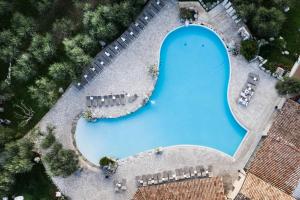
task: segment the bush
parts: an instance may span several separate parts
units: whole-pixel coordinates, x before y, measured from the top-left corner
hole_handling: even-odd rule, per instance
[[[48,133],[48,134],[44,139],[41,145],[42,148],[45,149],[49,148],[55,141],[56,140],[54,134],[52,133]]]
[[[291,78],[286,78],[285,80],[277,82],[276,87],[277,91],[280,95],[295,94],[299,94],[300,92],[300,81],[299,79]]]
[[[100,166],[102,167],[112,165],[116,164],[114,163],[116,162],[112,159],[106,156],[105,156],[101,158],[99,162]]]
[[[241,53],[248,61],[252,59],[256,55],[258,48],[258,46],[256,41],[252,39],[248,39],[250,40],[246,40],[241,42],[241,46],[240,51]]]
[[[51,151],[46,154],[45,160],[47,163],[50,169],[51,173],[55,176],[61,176],[66,177],[70,175],[76,171],[79,167],[79,164],[78,159],[76,153],[72,150],[63,149],[61,144],[57,142],[55,142],[52,146]]]
[[[186,20],[190,20],[190,19],[194,21],[195,20],[194,15],[195,15],[195,11],[193,10],[192,10],[185,8],[181,8],[180,11],[180,18]]]

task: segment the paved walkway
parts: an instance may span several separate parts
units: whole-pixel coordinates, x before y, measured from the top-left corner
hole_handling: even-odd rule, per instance
[[[231,65],[231,78],[228,96],[230,105],[235,116],[249,131],[238,151],[234,157],[230,157],[218,151],[209,148],[194,146],[176,146],[164,148],[162,155],[158,156],[149,151],[122,160],[114,178],[127,178],[128,191],[120,194],[114,193],[112,179],[105,179],[99,169],[90,166],[82,162],[84,169],[79,175],[73,175],[67,178],[54,177],[54,181],[63,193],[75,200],[96,200],[100,199],[113,200],[130,199],[135,191],[134,177],[138,175],[159,172],[186,166],[193,166],[201,164],[206,166],[212,164],[214,168],[214,175],[223,175],[228,174],[233,178],[237,171],[244,166],[258,142],[262,132],[272,113],[274,107],[278,101],[278,97],[274,88],[275,80],[259,70],[256,63],[249,64],[243,57],[230,55]],[[108,68],[81,91],[72,87],[67,90],[57,103],[44,117],[39,124],[43,130],[50,123],[56,126],[57,138],[66,148],[74,149],[71,132],[73,119],[85,108],[85,96],[90,95],[114,94],[123,92],[136,93],[141,96],[152,91],[153,87],[153,81],[148,73],[148,66],[158,63],[160,46],[167,33],[180,25],[178,17],[178,8],[176,3],[168,3],[162,12],[152,20],[138,38],[110,64]],[[237,27],[226,14],[221,5],[217,7],[208,13],[199,13],[199,19],[212,25],[224,38],[227,43],[233,40],[238,42]],[[257,91],[247,109],[237,105],[236,101],[249,72],[257,72],[261,78]],[[102,112],[109,112],[108,115],[114,115],[121,112],[128,112],[134,109],[141,103],[141,99],[127,107],[104,110]]]

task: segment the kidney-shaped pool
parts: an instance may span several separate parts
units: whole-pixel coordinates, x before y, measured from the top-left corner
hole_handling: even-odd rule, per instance
[[[202,26],[191,25],[186,27],[180,27],[169,33],[163,42],[160,54],[160,62],[159,66],[160,72],[156,87],[151,97],[152,103],[147,104],[136,112],[127,116],[115,119],[100,119],[96,122],[88,122],[81,118],[78,122],[75,136],[77,147],[88,160],[96,164],[102,156],[110,156],[121,158],[136,154],[140,152],[158,147],[177,145],[199,145],[214,148],[227,154],[233,156],[246,133],[246,131],[235,119],[231,112],[227,99],[227,89],[230,77],[230,64],[228,54],[223,42],[212,30]]]

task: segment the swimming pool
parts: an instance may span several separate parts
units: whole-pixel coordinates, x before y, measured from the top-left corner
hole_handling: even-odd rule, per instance
[[[214,148],[227,154],[233,156],[246,133],[246,131],[235,119],[231,112],[227,99],[227,89],[230,76],[230,65],[227,51],[222,41],[214,32],[207,28],[201,26],[191,25],[186,27],[181,27],[169,33],[165,39],[161,47],[160,58],[160,72],[157,84],[150,100],[156,104],[149,103],[131,115],[115,119],[100,119],[96,122],[88,122],[81,118],[78,122],[75,137],[77,147],[88,160],[96,164],[102,156],[111,156],[119,158],[124,158],[138,153],[144,151],[160,147],[176,145],[199,145]]]

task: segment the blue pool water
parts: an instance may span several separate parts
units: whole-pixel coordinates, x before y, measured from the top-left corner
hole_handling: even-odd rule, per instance
[[[197,26],[189,26],[179,28],[169,34],[164,41],[160,53],[160,72],[157,84],[151,99],[155,104],[148,103],[142,108],[136,112],[130,115],[116,119],[102,119],[92,123],[86,122],[83,118],[78,121],[75,138],[77,145],[82,154],[91,162],[98,163],[99,158],[106,155],[121,158],[136,154],[140,152],[161,146],[182,145],[200,145],[214,148],[232,156],[234,154],[247,131],[237,123],[230,110],[227,100],[227,87],[230,75],[230,69],[228,55],[223,43],[215,33],[205,27]]]

